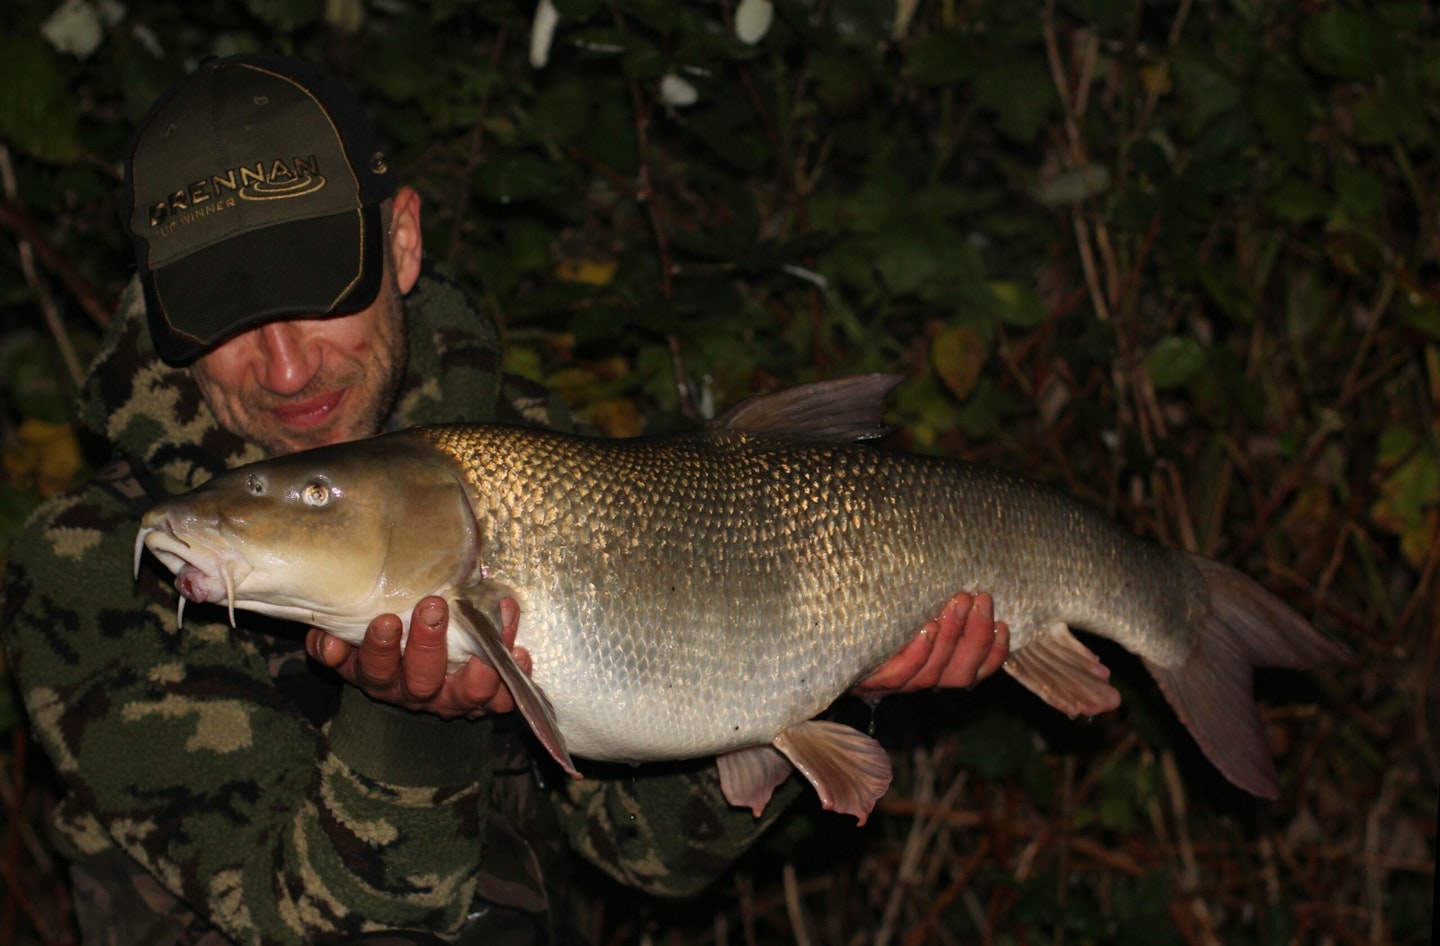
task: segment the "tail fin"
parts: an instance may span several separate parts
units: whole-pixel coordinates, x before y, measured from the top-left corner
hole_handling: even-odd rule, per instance
[[[1167,698],[1207,756],[1232,783],[1254,794],[1269,798],[1278,797],[1277,778],[1252,690],[1254,667],[1306,669],[1350,662],[1349,654],[1252,579],[1234,569],[1201,556],[1185,553],[1203,578],[1208,597],[1209,611],[1199,619],[1199,645],[1183,665],[1170,669],[1145,661]]]

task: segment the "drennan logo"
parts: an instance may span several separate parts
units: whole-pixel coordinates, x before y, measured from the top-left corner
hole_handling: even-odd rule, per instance
[[[296,157],[289,161],[280,158],[234,167],[200,180],[191,182],[149,207],[148,224],[158,236],[166,236],[175,228],[236,206],[236,201],[264,201],[300,198],[318,191],[327,183],[314,156],[306,158]]]

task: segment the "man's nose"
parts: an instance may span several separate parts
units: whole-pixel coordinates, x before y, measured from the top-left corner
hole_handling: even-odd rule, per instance
[[[292,395],[302,390],[319,369],[321,356],[319,346],[312,344],[309,333],[301,325],[281,320],[259,327],[259,363],[256,368],[259,382],[268,390],[281,395]]]

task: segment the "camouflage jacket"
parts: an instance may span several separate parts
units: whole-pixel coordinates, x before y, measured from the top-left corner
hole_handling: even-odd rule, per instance
[[[724,804],[712,764],[555,780],[544,789],[514,720],[444,721],[371,701],[304,659],[303,628],[239,612],[233,629],[219,607],[191,606],[182,632],[176,625],[176,594],[163,567],[146,558],[136,581],[130,570],[138,516],[152,496],[192,488],[228,466],[261,458],[260,451],[219,427],[187,371],[166,366],[151,348],[139,294],[133,284],[81,391],[81,423],[114,450],[114,462],[85,487],[42,505],[15,542],[3,587],[3,631],[13,670],[37,739],[51,758],[65,791],[54,818],[60,845],[93,895],[119,874],[135,888],[106,896],[146,908],[148,930],[126,932],[117,918],[99,917],[111,941],[301,943],[385,930],[418,930],[469,942],[489,925],[519,933],[496,941],[555,940],[560,923],[554,867],[575,851],[621,882],[658,895],[680,896],[703,887],[749,845],[795,792],[782,793],[764,820]],[[502,372],[498,334],[458,289],[428,267],[406,301],[411,358],[390,427],[453,420],[568,425],[568,412],[542,390]]]

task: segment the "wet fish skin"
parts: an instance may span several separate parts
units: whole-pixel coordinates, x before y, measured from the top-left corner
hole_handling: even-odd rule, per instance
[[[488,425],[423,428],[270,460],[229,473],[150,512],[136,541],[158,552],[186,595],[313,623],[358,643],[371,616],[388,610],[404,615],[422,593],[452,600],[452,663],[479,652],[498,667],[545,747],[577,776],[570,754],[602,760],[645,761],[717,754],[727,797],[758,812],[794,763],[816,786],[827,806],[864,818],[889,781],[888,758],[868,736],[812,717],[900,647],[960,589],[990,592],[1011,633],[1010,674],[1070,714],[1103,712],[1119,703],[1104,666],[1068,632],[1073,625],[1115,640],[1144,659],[1209,756],[1234,782],[1259,794],[1275,794],[1275,775],[1249,688],[1252,665],[1312,667],[1345,659],[1341,650],[1252,580],[1220,564],[1139,539],[1084,503],[996,468],[872,449],[852,441],[876,434],[889,378],[870,376],[808,386],[744,403],[695,435],[611,441]],[[516,597],[523,612],[517,642],[531,651],[533,675],[525,679],[499,641],[497,601]],[[399,554],[402,531],[427,536]],[[318,484],[327,502],[305,504]]]
[[[1168,551],[1134,537],[1082,504],[991,468],[843,445],[796,442],[724,433],[652,440],[596,441],[513,428],[477,427],[418,430],[456,461],[478,494],[504,500],[475,503],[489,586],[520,601],[520,640],[532,655],[535,676],[565,722],[567,743],[578,756],[628,761],[709,754],[773,738],[776,718],[788,724],[812,717],[901,646],[960,588],[990,591],[998,618],[1010,624],[1012,653],[1021,652],[1054,622],[1071,617],[1145,655],[1172,662],[1192,648],[1194,633],[1173,617],[1199,608],[1199,577]],[[1112,595],[1127,585],[1150,589],[1145,595]]]

